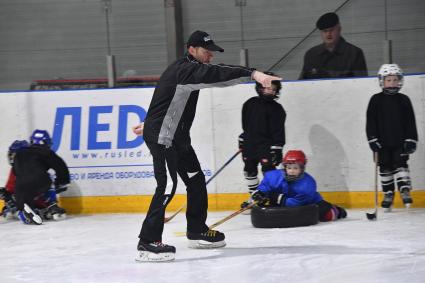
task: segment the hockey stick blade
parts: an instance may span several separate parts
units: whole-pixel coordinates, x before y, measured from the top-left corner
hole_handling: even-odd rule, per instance
[[[373,221],[377,220],[376,212],[374,213],[366,213],[366,216],[368,220]]]
[[[374,213],[366,213],[366,216],[368,220],[373,221],[377,220],[378,206],[378,191],[377,187],[378,177],[378,153],[376,152],[374,152],[374,158],[373,158],[375,163],[374,181],[374,204],[375,208]]]

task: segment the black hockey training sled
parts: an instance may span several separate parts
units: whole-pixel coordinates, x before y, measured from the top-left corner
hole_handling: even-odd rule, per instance
[[[256,205],[252,207],[251,212],[251,221],[254,227],[259,228],[284,228],[305,226],[314,225],[319,222],[319,210],[317,204],[312,204],[310,205],[294,207],[261,207]]]

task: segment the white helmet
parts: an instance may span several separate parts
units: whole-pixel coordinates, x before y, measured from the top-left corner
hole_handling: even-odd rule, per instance
[[[396,64],[383,64],[380,68],[378,72],[378,76],[380,87],[383,88],[384,86],[384,79],[386,76],[395,75],[399,77],[399,83],[398,88],[399,86],[400,90],[403,85],[403,72],[401,68]]]

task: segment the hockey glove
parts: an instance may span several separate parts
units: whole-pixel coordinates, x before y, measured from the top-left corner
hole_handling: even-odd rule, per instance
[[[238,138],[238,148],[241,150],[243,150],[244,142],[244,133],[241,133]]]
[[[67,190],[68,189],[68,185],[67,184],[63,184],[61,185],[56,185],[55,188],[56,194],[58,194]]]
[[[12,197],[10,193],[5,189],[7,188],[1,187],[0,188],[0,199],[5,201],[6,202],[7,202],[12,199]]]
[[[275,166],[279,165],[282,161],[282,151],[283,147],[278,145],[274,145],[276,146],[271,146],[270,150],[271,160],[272,164]]]
[[[413,140],[409,139],[404,141],[404,152],[407,154],[411,154],[415,152],[416,150],[417,145],[416,144],[417,142]]]
[[[379,142],[377,138],[373,138],[368,141],[370,147],[373,152],[377,152],[382,149],[382,145]]]
[[[264,193],[258,190],[256,190],[251,194],[251,198],[260,206],[264,206],[268,205],[270,201]]]
[[[0,188],[0,198],[1,200],[5,200],[6,196],[6,194],[8,194],[7,190],[5,188],[1,187]]]
[[[280,193],[273,192],[270,196],[270,202],[272,205],[279,206],[285,206],[286,198],[284,194]]]

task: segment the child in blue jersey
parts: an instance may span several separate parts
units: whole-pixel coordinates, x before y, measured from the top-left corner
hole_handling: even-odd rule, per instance
[[[299,150],[289,150],[283,159],[284,170],[279,169],[266,172],[262,181],[255,192],[252,194],[252,198],[261,205],[280,206],[292,207],[297,206],[302,206],[312,204],[317,204],[319,208],[319,220],[323,222],[345,218],[347,214],[344,208],[332,204],[324,200],[321,195],[317,191],[317,186],[314,178],[305,171],[305,166],[307,162],[305,154]]]

